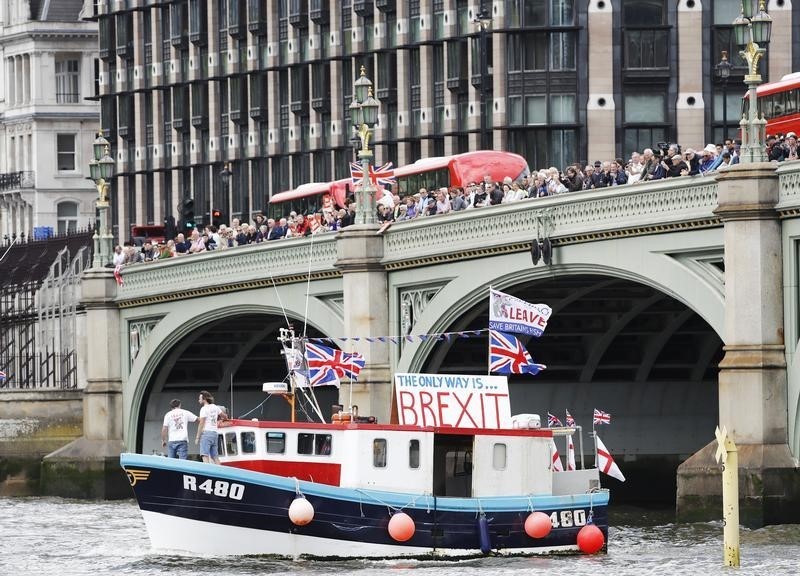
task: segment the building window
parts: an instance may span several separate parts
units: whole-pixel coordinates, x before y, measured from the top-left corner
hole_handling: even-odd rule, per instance
[[[631,70],[669,68],[669,26],[665,25],[666,11],[664,0],[626,0],[623,7],[623,15],[624,37],[623,41],[624,59],[624,68]]]
[[[623,153],[626,158],[634,151],[640,151],[646,148],[655,146],[657,142],[666,142],[666,128],[664,124],[666,119],[665,106],[665,98],[663,94],[626,94],[624,98],[624,148]]]
[[[418,469],[420,466],[420,442],[416,439],[412,439],[409,443],[409,467],[413,469]]]
[[[62,202],[57,205],[57,231],[59,235],[75,232],[77,230],[78,218],[78,204],[74,202]]]
[[[62,59],[55,62],[56,92],[56,99],[57,103],[78,103],[80,98],[79,81],[79,61],[76,59]]]
[[[76,134],[57,134],[57,161],[58,171],[75,171],[76,167]]]
[[[374,439],[373,444],[373,466],[377,468],[385,468],[387,463],[387,443],[386,439]]]

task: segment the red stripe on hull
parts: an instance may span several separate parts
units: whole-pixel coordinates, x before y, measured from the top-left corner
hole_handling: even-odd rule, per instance
[[[224,463],[225,465],[284,477],[295,477],[301,480],[314,482],[334,486],[340,486],[341,465],[333,463],[300,462],[286,461],[254,460],[248,461],[236,461]]]

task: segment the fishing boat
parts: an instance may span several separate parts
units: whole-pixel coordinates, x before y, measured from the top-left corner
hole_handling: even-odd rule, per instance
[[[350,558],[444,557],[462,558],[493,554],[508,555],[595,552],[605,549],[608,533],[608,490],[601,488],[598,468],[561,469],[553,438],[582,432],[578,427],[543,428],[536,414],[509,415],[506,376],[395,375],[400,421],[387,425],[338,407],[327,422],[283,422],[235,419],[219,423],[218,442],[221,465],[158,456],[123,453],[120,460],[140,507],[154,549],[216,555],[268,554],[289,557]],[[292,377],[287,384],[264,384],[268,394],[284,396],[291,404],[300,390]],[[296,356],[290,347],[287,358]]]

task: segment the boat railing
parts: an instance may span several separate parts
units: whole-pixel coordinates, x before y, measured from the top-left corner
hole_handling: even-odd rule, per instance
[[[554,436],[571,436],[578,432],[578,451],[580,455],[580,469],[585,469],[583,443],[583,435],[582,426],[576,425],[577,426],[561,427],[552,427],[547,429],[551,430]]]

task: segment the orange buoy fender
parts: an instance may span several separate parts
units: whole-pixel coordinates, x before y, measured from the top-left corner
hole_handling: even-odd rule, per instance
[[[542,512],[531,512],[525,522],[524,527],[526,534],[532,538],[540,539],[548,536],[552,529],[552,523],[550,517],[546,514]]]
[[[586,554],[594,554],[600,551],[603,547],[605,543],[605,539],[601,530],[593,524],[587,524],[580,529],[577,538],[577,545],[580,551]]]
[[[403,512],[398,512],[391,517],[388,524],[388,530],[391,537],[398,542],[405,542],[412,538],[415,532],[415,525],[413,519],[407,514]]]
[[[303,526],[308,524],[313,520],[314,514],[314,507],[305,497],[296,497],[290,505],[288,512],[290,520],[297,526]]]

